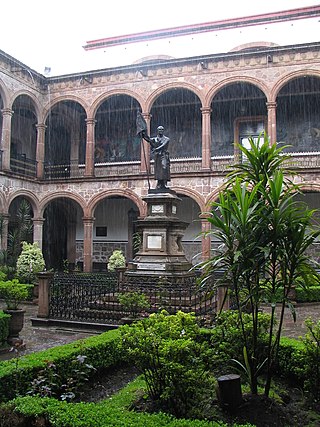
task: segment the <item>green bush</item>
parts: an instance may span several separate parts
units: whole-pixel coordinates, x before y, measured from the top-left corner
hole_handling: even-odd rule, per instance
[[[224,373],[226,369],[235,369],[236,365],[231,359],[236,359],[244,365],[243,354],[243,342],[239,314],[237,310],[227,310],[220,313],[216,318],[214,326],[210,331],[210,345],[214,351],[214,358],[212,362],[213,368],[217,375]],[[265,313],[258,313],[258,321],[259,329],[257,334],[258,336],[258,349],[259,359],[258,363],[262,363],[265,359],[266,355],[266,343],[268,332],[270,325],[270,315]],[[251,352],[253,335],[252,330],[252,322],[250,314],[242,313],[245,333],[248,338],[249,347],[247,351]]]
[[[117,269],[115,268],[124,268],[126,264],[126,261],[124,256],[121,250],[116,250],[115,249],[109,258],[108,263],[108,271],[113,272]]]
[[[5,313],[1,310],[0,311],[0,347],[5,343],[6,343],[9,333],[9,325],[10,315]]]
[[[136,317],[138,316],[140,312],[149,308],[150,304],[147,298],[143,293],[139,292],[124,292],[126,293],[119,294],[118,298],[119,302],[125,310],[129,312],[129,313],[132,317]]]
[[[296,288],[296,301],[299,302],[319,302],[320,300],[320,286],[311,286],[307,289],[300,288]]]
[[[37,274],[43,271],[45,267],[45,263],[43,255],[41,250],[36,242],[32,244],[24,241],[22,244],[22,251],[18,258],[16,267],[17,271],[16,273],[18,278],[21,282],[28,283],[37,283]]]
[[[307,319],[305,323],[307,327],[308,331],[303,341],[304,348],[305,352],[305,378],[304,387],[307,392],[311,394],[312,398],[317,401],[320,401],[320,319],[317,323],[312,321],[311,319]]]
[[[53,363],[56,367],[62,383],[67,383],[69,377],[73,375],[73,366],[72,361],[79,355],[87,356],[86,363],[93,365],[98,370],[108,368],[124,362],[126,356],[123,350],[119,330],[112,330],[102,334],[61,346],[39,352],[26,355],[22,357],[1,362],[0,367],[0,401],[7,401],[12,399],[17,395],[24,395],[28,391],[33,380],[38,376],[40,371],[46,368],[48,362]]]
[[[212,394],[214,390],[213,380],[210,369],[212,354],[206,341],[200,339],[201,333],[194,314],[179,312],[175,315],[170,315],[163,310],[160,314],[153,314],[148,318],[130,326],[125,326],[121,328],[123,343],[131,359],[142,371],[146,380],[148,395],[160,408],[180,417],[194,417],[198,418],[201,414],[204,406],[213,398]]]
[[[131,383],[117,394],[108,399],[97,404],[91,403],[78,403],[78,404],[63,402],[50,398],[25,397],[16,399],[12,404],[11,402],[9,409],[19,414],[24,414],[28,419],[31,425],[37,416],[42,416],[49,420],[50,424],[56,427],[107,427],[111,426],[134,427],[227,427],[227,424],[219,421],[213,421],[182,419],[177,419],[167,414],[161,413],[149,413],[133,411],[129,409],[136,398],[136,394],[144,385],[140,378]],[[232,427],[254,427],[249,424],[243,425],[233,424]]]
[[[0,282],[0,297],[4,299],[7,306],[7,309],[12,310],[17,310],[21,302],[27,300],[29,296],[29,286],[21,283],[16,279],[9,281],[4,281]]]

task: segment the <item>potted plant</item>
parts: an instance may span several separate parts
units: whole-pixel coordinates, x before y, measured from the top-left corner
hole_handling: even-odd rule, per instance
[[[140,292],[130,291],[131,292],[126,292],[119,294],[118,299],[119,302],[125,311],[129,313],[129,316],[122,319],[123,323],[131,323],[138,318],[140,313],[145,310],[146,310],[151,306],[147,298],[144,294]]]
[[[28,285],[22,284],[16,279],[9,281],[4,281],[0,282],[0,295],[4,300],[6,304],[6,309],[3,311],[11,316],[9,324],[9,334],[8,341],[10,344],[23,343],[19,336],[24,324],[24,317],[25,311],[20,307],[20,303],[28,298],[29,291],[28,290]]]
[[[118,269],[125,268],[126,264],[125,256],[124,255],[121,250],[114,250],[112,254],[109,258],[108,263],[108,271],[113,272],[117,270]]]

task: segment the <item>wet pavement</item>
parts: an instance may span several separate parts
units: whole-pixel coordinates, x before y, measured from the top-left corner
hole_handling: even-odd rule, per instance
[[[29,304],[22,304],[21,306],[25,311],[24,327],[19,335],[22,340],[23,338],[23,354],[26,354],[43,350],[53,347],[66,344],[76,340],[84,339],[95,334],[101,333],[101,331],[87,330],[74,330],[65,328],[51,327],[39,327],[32,326],[31,319],[36,317],[38,308],[37,305],[31,303]],[[0,355],[0,361],[9,359],[15,356],[15,354],[11,352],[6,352]],[[4,304],[0,301],[0,309],[5,308]]]
[[[37,316],[37,305],[31,303],[22,305],[22,308],[26,310],[24,327],[19,336],[23,339],[25,347],[23,354],[26,354],[65,344],[77,340],[86,338],[95,334],[101,333],[101,331],[87,330],[77,330],[59,327],[52,327],[32,326],[31,319]],[[304,322],[306,318],[310,318],[315,321],[320,320],[320,303],[310,303],[308,304],[298,304],[295,306],[297,319],[294,323],[290,310],[286,309],[285,314],[283,332],[283,336],[298,338],[305,335],[306,329]],[[15,353],[7,353],[0,354],[0,361],[8,359],[15,356]],[[4,309],[4,304],[0,300],[0,309]],[[269,311],[265,307],[264,311]]]

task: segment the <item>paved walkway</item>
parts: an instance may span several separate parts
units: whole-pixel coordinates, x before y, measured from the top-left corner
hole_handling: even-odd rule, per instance
[[[90,331],[79,331],[54,327],[33,327],[30,319],[36,317],[38,308],[37,305],[31,304],[24,304],[20,307],[26,310],[23,330],[20,332],[20,336],[23,340],[25,347],[23,354],[26,354],[69,343],[70,342],[81,339],[82,339],[100,332]],[[0,361],[3,360],[10,359],[16,355],[13,353],[0,354]],[[0,301],[0,309],[4,309],[4,304]]]
[[[79,331],[62,328],[52,327],[33,327],[30,319],[37,316],[37,306],[33,304],[25,304],[21,307],[26,310],[24,327],[20,335],[24,342],[25,346],[24,354],[30,353],[61,345],[99,333],[94,331]],[[306,333],[306,329],[304,324],[304,320],[309,317],[315,321],[320,320],[320,303],[300,304],[296,306],[296,312],[297,320],[294,322],[290,311],[286,309],[283,331],[283,336],[298,338]],[[13,353],[0,354],[0,361],[8,359],[16,355]],[[0,301],[0,309],[4,309],[4,304]]]

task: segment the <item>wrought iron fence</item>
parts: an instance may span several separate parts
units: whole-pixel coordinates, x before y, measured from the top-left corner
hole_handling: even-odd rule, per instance
[[[197,316],[204,316],[213,314],[216,310],[216,296],[209,286],[205,288],[197,285],[195,276],[178,277],[126,276],[120,282],[118,275],[113,273],[56,273],[50,284],[50,318],[55,319],[110,324],[119,324],[122,318],[128,316],[129,312],[122,307],[118,300],[118,294],[133,291],[143,293],[147,298],[151,307],[145,311],[151,313],[164,309],[172,314],[180,310],[186,312],[195,312]]]
[[[10,158],[10,165],[11,171],[15,173],[20,175],[27,176],[35,177],[36,175],[37,161],[33,159],[28,158],[25,154],[20,154]]]

